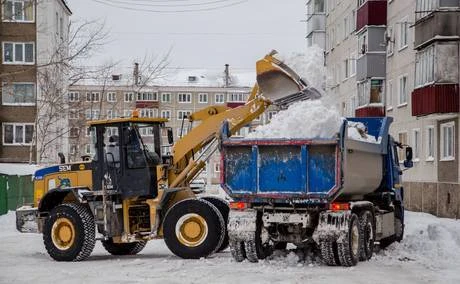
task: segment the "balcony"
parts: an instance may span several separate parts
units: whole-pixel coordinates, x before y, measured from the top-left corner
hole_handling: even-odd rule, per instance
[[[307,34],[309,34],[316,31],[325,31],[326,23],[326,18],[325,14],[313,14],[308,18],[306,23],[307,27]]]
[[[159,103],[158,101],[154,101],[140,100],[141,101],[136,101],[135,106],[136,104],[136,108],[157,108],[159,107]]]
[[[377,104],[375,105],[369,105],[357,108],[355,111],[355,116],[358,117],[383,117],[385,116],[385,112],[384,107],[382,104]]]
[[[457,11],[445,11],[435,10],[416,21],[414,30],[415,34],[414,46],[418,49],[423,47],[426,44],[428,44],[434,40],[444,41],[453,40],[457,40],[460,36],[460,29],[458,28],[460,25],[460,13]]]
[[[383,51],[383,53],[367,53],[357,59],[357,68],[356,77],[357,81],[361,81],[371,77],[385,77],[386,73],[386,55]]]
[[[423,116],[432,114],[453,113],[459,113],[459,84],[434,84],[423,87],[415,89],[411,94],[412,98],[412,116]]]
[[[357,9],[357,17],[356,30],[358,31],[367,25],[386,25],[387,15],[387,0],[369,0]]]

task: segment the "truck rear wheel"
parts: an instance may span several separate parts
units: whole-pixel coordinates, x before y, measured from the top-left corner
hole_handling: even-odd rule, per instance
[[[71,203],[60,205],[51,210],[49,217],[45,221],[43,233],[43,239],[45,247],[49,255],[54,259],[58,261],[80,261],[89,257],[93,250],[95,245],[95,224],[93,215],[91,211],[88,207],[81,204]]]
[[[319,246],[321,254],[321,257],[324,263],[329,266],[333,266],[340,265],[340,262],[338,258],[337,244],[335,241],[329,240],[323,240],[319,242]]]
[[[246,258],[246,254],[245,249],[244,242],[236,240],[232,240],[230,243],[230,249],[232,256],[237,262],[241,262]]]
[[[200,199],[186,199],[175,204],[168,210],[164,219],[163,226],[164,238],[167,246],[177,256],[187,259],[196,259],[208,256],[216,252],[221,246],[224,239],[226,229],[224,220],[218,209],[208,201]]]
[[[222,243],[222,244],[216,252],[220,252],[226,249],[229,245],[229,239],[227,230],[228,218],[230,209],[228,203],[224,200],[223,199],[211,196],[207,196],[201,198],[211,203],[218,209],[222,216],[225,222],[225,232],[224,239]]]
[[[259,259],[264,259],[269,256],[273,253],[273,245],[269,243],[268,233],[264,231],[261,212],[258,212],[256,222],[256,230],[253,239],[245,241],[244,245],[246,253],[246,258],[251,262],[258,262]]]
[[[359,243],[360,245],[359,236],[360,238],[359,229],[359,222],[358,218],[356,214],[352,213],[349,221],[347,230],[344,236],[341,237],[337,243],[339,261],[342,266],[353,266],[357,264],[359,257]]]
[[[372,212],[368,211],[369,210],[365,210],[360,213],[359,219],[359,232],[360,236],[359,261],[365,261],[371,259],[373,254],[375,237],[375,229],[374,220]]]
[[[112,238],[109,239],[101,242],[106,251],[113,255],[134,255],[138,253],[143,250],[143,249],[146,245],[146,241],[135,242],[131,243],[114,243]]]

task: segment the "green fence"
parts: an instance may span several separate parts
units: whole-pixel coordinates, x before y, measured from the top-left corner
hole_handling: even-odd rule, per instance
[[[33,203],[33,184],[31,175],[22,176],[14,175],[0,175],[0,215],[6,214],[10,210],[15,210],[19,207],[25,204],[29,204]]]

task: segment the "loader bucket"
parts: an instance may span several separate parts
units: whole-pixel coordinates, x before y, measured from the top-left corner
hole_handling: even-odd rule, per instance
[[[305,82],[300,77],[297,73],[281,61],[274,57],[277,51],[272,51],[272,52],[256,63],[257,81],[260,93],[265,97],[276,103],[277,101],[281,101],[287,97],[293,98],[297,95],[301,95],[302,91],[307,87]]]

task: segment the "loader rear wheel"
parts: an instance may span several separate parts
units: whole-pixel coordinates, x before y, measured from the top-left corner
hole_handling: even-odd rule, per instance
[[[43,239],[45,247],[49,255],[54,259],[58,261],[80,261],[89,257],[95,246],[95,224],[93,215],[91,211],[88,207],[81,204],[71,203],[60,205],[51,210],[49,217],[45,221],[43,233]]]
[[[218,209],[208,201],[200,199],[185,199],[172,206],[167,212],[164,219],[163,228],[165,242],[169,249],[177,256],[187,259],[196,259],[208,256],[216,252],[221,246],[224,239],[226,229],[224,220]]]
[[[338,257],[337,244],[335,241],[329,240],[323,240],[319,242],[319,246],[322,260],[326,265],[331,266],[335,266],[340,265],[340,262]]]
[[[103,246],[106,250],[106,251],[113,255],[134,255],[138,253],[143,250],[143,249],[146,245],[146,241],[135,242],[131,243],[114,243],[112,238],[109,239],[101,242]]]
[[[269,239],[268,233],[263,228],[262,216],[261,212],[257,212],[256,229],[254,236],[252,240],[245,241],[244,245],[245,247],[246,255],[247,259],[251,262],[258,262],[259,258],[261,260],[269,256],[273,253],[273,244],[270,244]]]
[[[349,220],[348,225],[348,229],[345,234],[337,243],[339,261],[342,266],[355,266],[359,259],[359,243],[360,245],[359,236],[360,238],[359,229],[359,222],[358,218],[356,214],[352,213]]]
[[[228,218],[230,210],[228,203],[224,200],[220,198],[210,196],[206,196],[201,198],[211,203],[218,209],[222,216],[225,222],[225,232],[224,239],[222,243],[222,244],[216,252],[220,252],[226,249],[229,245],[229,240],[227,228],[228,220]]]
[[[232,256],[237,262],[241,262],[246,258],[246,254],[244,242],[237,240],[232,240],[234,241],[230,241],[230,249]]]
[[[371,259],[373,253],[375,236],[375,232],[374,228],[375,228],[373,215],[370,211],[366,210],[361,213],[359,219],[359,232],[360,236],[359,261],[365,261]]]

